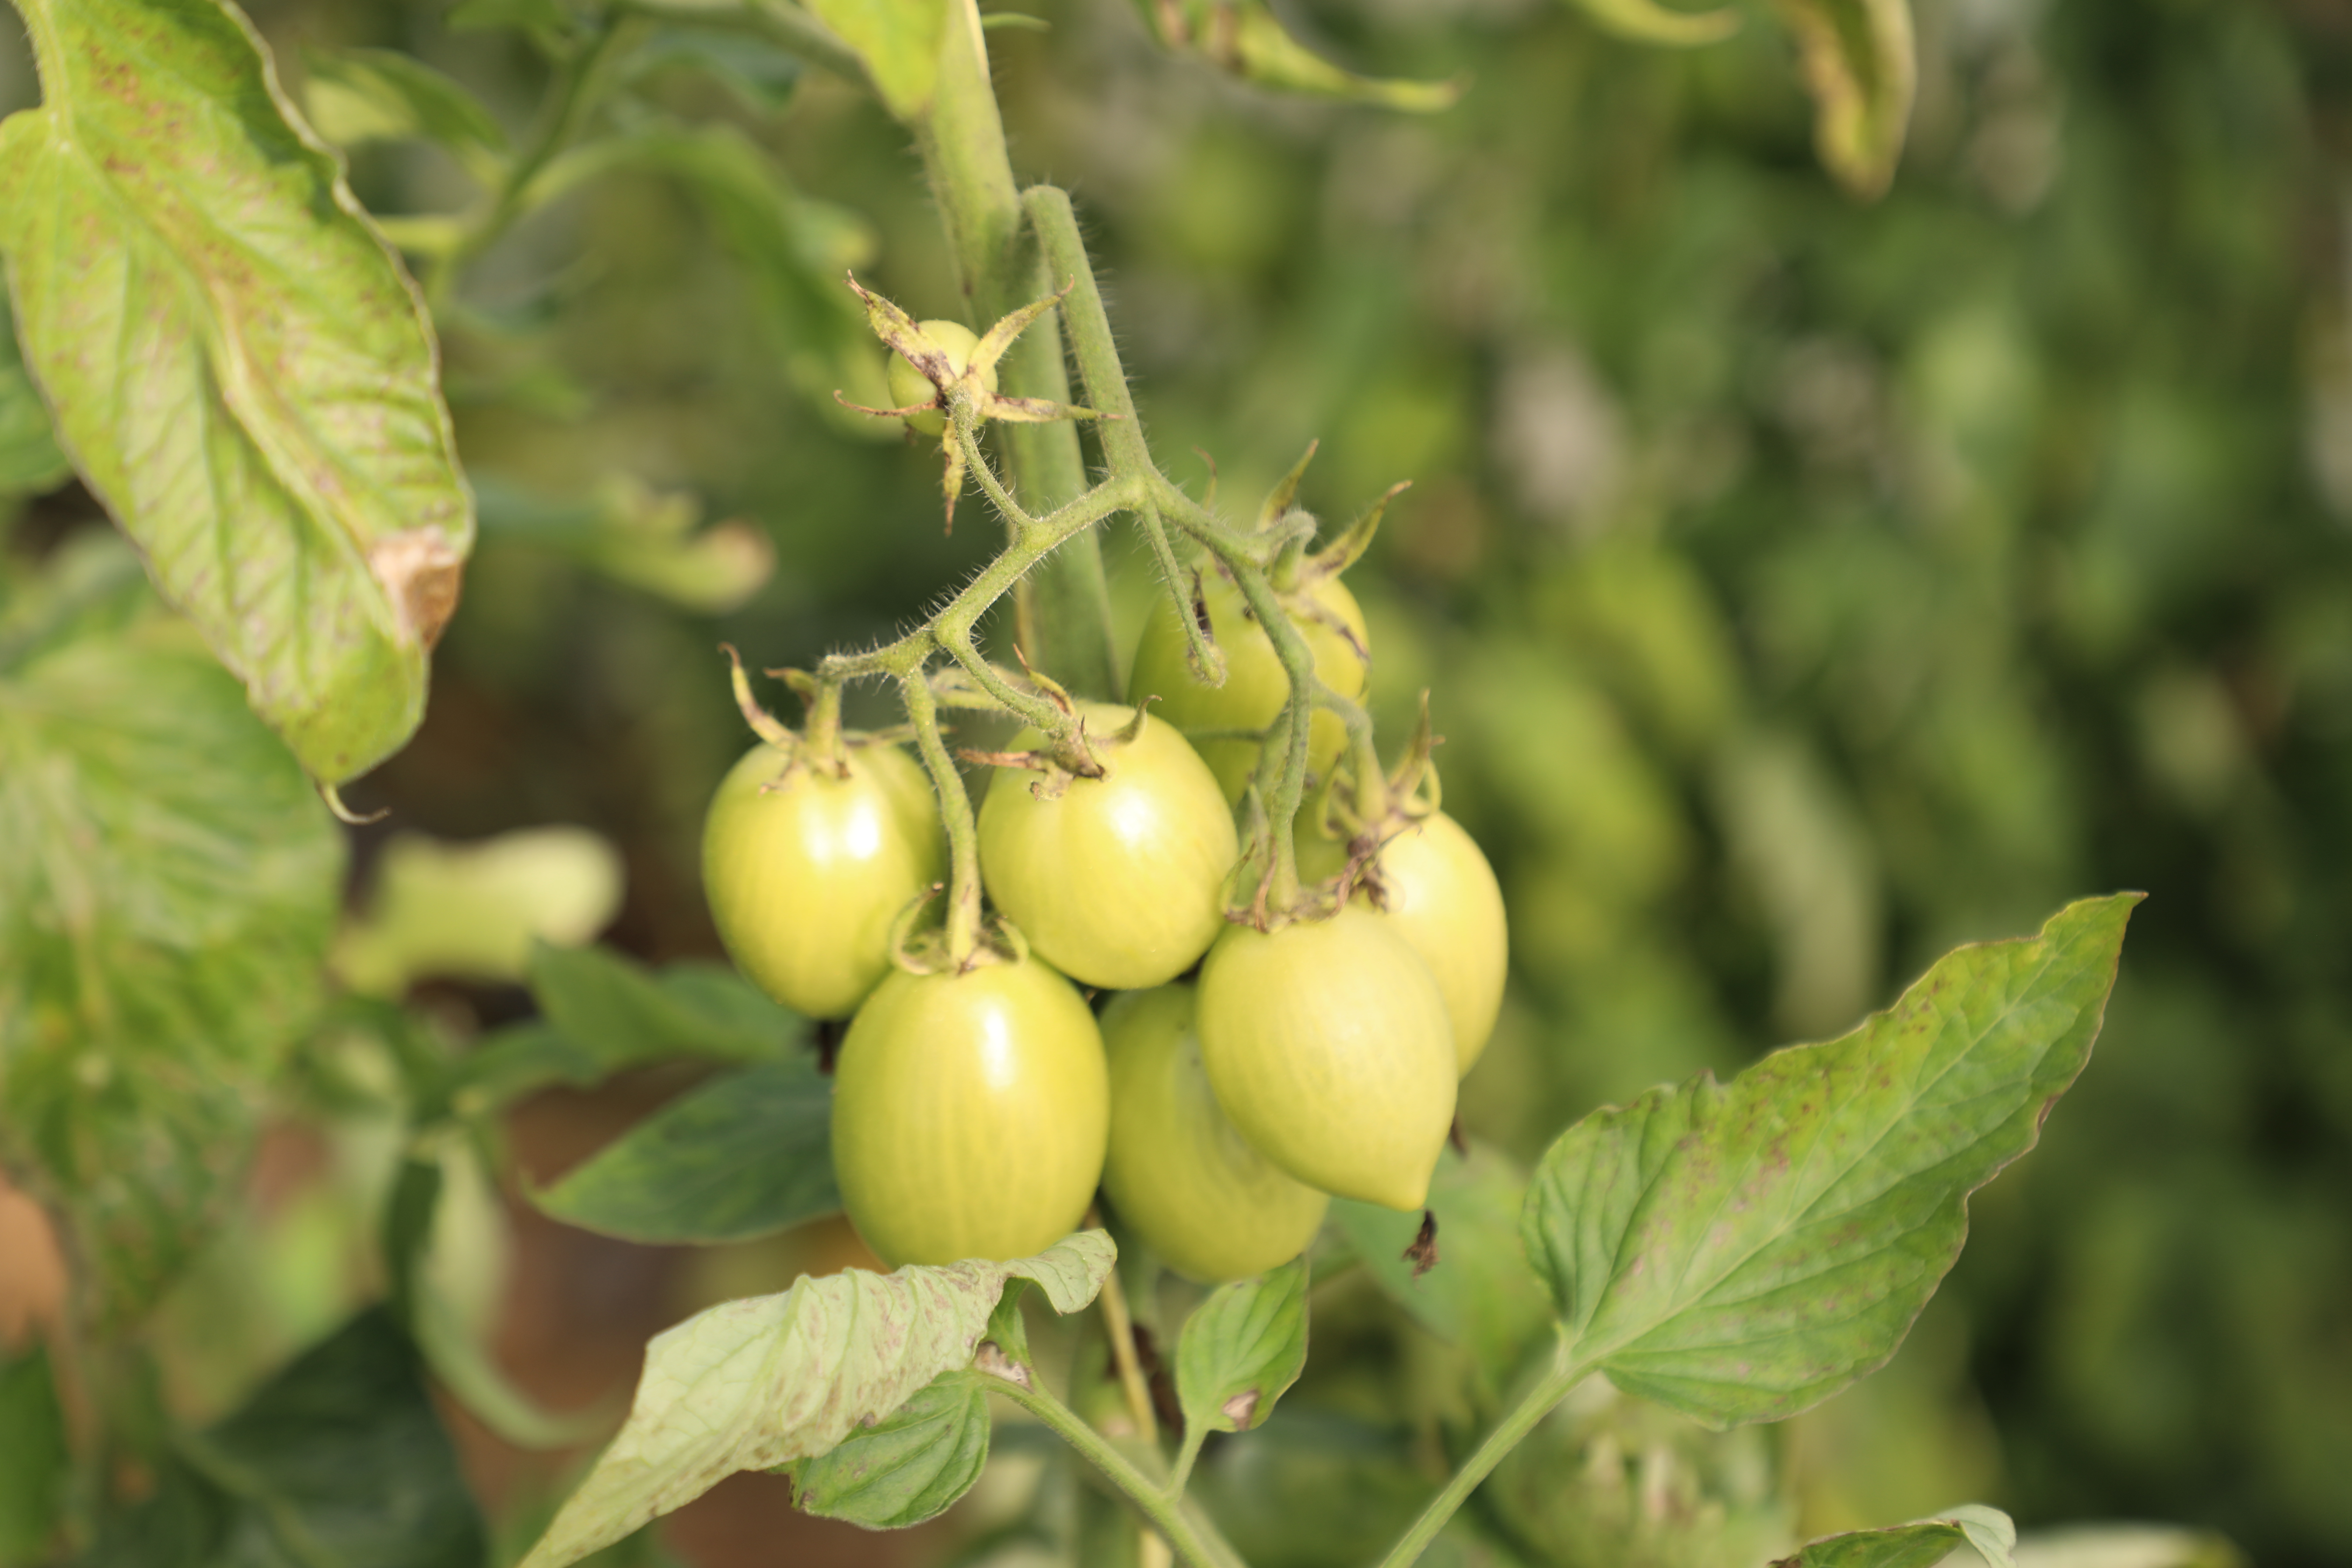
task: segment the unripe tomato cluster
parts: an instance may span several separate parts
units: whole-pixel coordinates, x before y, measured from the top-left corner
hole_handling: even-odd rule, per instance
[[[1030,1255],[1075,1228],[1101,1187],[1126,1224],[1171,1268],[1205,1283],[1255,1274],[1295,1258],[1319,1228],[1330,1194],[1417,1209],[1453,1120],[1457,1081],[1484,1047],[1499,1007],[1505,962],[1502,901],[1491,869],[1466,833],[1433,812],[1384,845],[1360,895],[1328,918],[1296,920],[1269,932],[1226,921],[1227,882],[1242,852],[1232,806],[1249,784],[1257,747],[1229,733],[1263,729],[1281,710],[1286,688],[1270,640],[1229,584],[1213,583],[1204,594],[1229,679],[1214,689],[1192,679],[1172,608],[1146,630],[1130,695],[1160,699],[1158,712],[1083,702],[1076,708],[1100,777],[999,764],[977,816],[982,884],[1015,941],[968,969],[921,973],[891,963],[891,922],[937,883],[945,858],[937,804],[916,764],[890,745],[851,745],[843,768],[793,763],[764,743],[735,767],[714,800],[705,837],[705,879],[719,931],[743,971],[784,1004],[814,1017],[852,1017],[835,1069],[834,1161],[847,1215],[872,1249],[893,1265]],[[1328,577],[1291,600],[1326,684],[1349,696],[1364,687],[1364,623],[1346,590]],[[1348,848],[1301,821],[1301,875],[1328,879],[1348,867]],[[1309,763],[1328,771],[1343,745],[1317,715]],[[1043,759],[1047,737],[1024,730],[1010,749]],[[1097,1016],[1079,987],[1115,994]],[[1196,749],[1179,727],[1223,734]]]

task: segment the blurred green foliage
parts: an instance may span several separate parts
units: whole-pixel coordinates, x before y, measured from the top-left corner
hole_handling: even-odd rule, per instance
[[[1372,623],[1376,709],[1392,742],[1432,689],[1447,804],[1495,859],[1516,921],[1504,1030],[1464,1089],[1467,1123],[1523,1159],[1594,1104],[1848,1025],[1954,942],[2016,934],[2074,895],[2145,888],[2105,1038],[2041,1150],[1977,1199],[1975,1243],[1895,1366],[1785,1433],[1809,1531],[1885,1522],[1980,1495],[2024,1524],[2147,1516],[2219,1530],[2280,1568],[2352,1556],[2352,360],[2340,173],[2352,142],[2352,21],[2319,0],[1920,0],[1918,109],[1885,199],[1854,204],[1818,168],[1785,37],[1760,26],[1694,51],[1648,50],[1544,0],[1314,0],[1287,9],[1293,32],[1369,77],[1469,80],[1458,105],[1433,116],[1275,97],[1156,50],[1130,5],[1039,0],[1048,29],[990,32],[1017,168],[1070,186],[1088,224],[1155,450],[1207,452],[1228,496],[1255,497],[1320,437],[1302,500],[1335,524],[1412,478],[1353,584]],[[634,101],[708,125],[699,154],[614,160],[481,258],[444,324],[447,384],[486,525],[417,742],[348,796],[451,838],[554,822],[591,825],[622,846],[629,889],[614,940],[651,959],[716,954],[695,871],[699,813],[743,740],[715,644],[791,666],[889,632],[992,549],[978,510],[942,539],[930,459],[830,405],[873,376],[795,268],[845,263],[918,315],[956,314],[956,290],[916,163],[878,106],[824,71],[677,38],[630,82]],[[1265,1561],[1322,1561],[1285,1538],[1327,1491],[1374,1538],[1412,1500],[1444,1414],[1395,1415],[1434,1343],[1373,1331],[1361,1289],[1317,1300],[1316,1358],[1276,1425],[1206,1457],[1202,1481]],[[446,70],[521,139],[545,67],[512,34],[449,32],[436,0],[293,0],[253,8],[291,76],[308,53],[390,47]],[[748,600],[647,556],[646,498],[676,493],[765,536],[776,568]],[[461,162],[417,142],[353,148],[360,195],[388,217],[455,211],[467,191]],[[746,216],[734,138],[769,152],[808,221],[787,233]],[[1140,541],[1105,541],[1130,635],[1157,588]],[[33,94],[12,36],[0,37],[0,108]],[[1549,1529],[1536,1487],[1498,1503],[1499,1529]],[[1592,1415],[1569,1411],[1546,1440],[1589,1456]],[[1769,1505],[1743,1470],[1724,1528]],[[71,497],[32,503],[52,531],[77,515]]]

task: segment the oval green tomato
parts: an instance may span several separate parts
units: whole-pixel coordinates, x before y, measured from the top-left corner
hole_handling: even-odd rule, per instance
[[[1230,926],[1209,953],[1200,982],[1199,1033],[1204,1066],[1220,1105],[1253,1145],[1292,1176],[1330,1193],[1408,1211],[1423,1205],[1429,1178],[1452,1124],[1458,1076],[1444,999],[1426,965],[1391,925],[1369,908],[1351,903],[1328,920],[1291,924],[1267,935],[1244,926]]]
[[[1262,730],[1276,718],[1288,696],[1288,683],[1268,636],[1250,613],[1238,587],[1214,570],[1203,569],[1203,593],[1213,637],[1224,656],[1228,676],[1223,687],[1209,687],[1193,679],[1187,662],[1185,633],[1173,605],[1163,593],[1148,620],[1138,647],[1129,686],[1130,700],[1160,697],[1156,713],[1181,730]],[[1365,688],[1367,667],[1360,649],[1369,647],[1363,616],[1351,593],[1335,577],[1325,577],[1309,591],[1313,601],[1349,629],[1355,641],[1318,618],[1294,616],[1313,657],[1318,678],[1346,699],[1360,699]],[[1217,778],[1229,803],[1238,802],[1258,758],[1256,742],[1203,739],[1196,747]],[[1318,709],[1310,721],[1309,763],[1317,773],[1327,773],[1347,742],[1344,725],[1333,712]]]
[[[892,351],[887,363],[887,384],[893,407],[903,407],[925,402],[934,396],[938,388],[905,357]],[[959,374],[969,364],[979,340],[970,328],[956,321],[930,320],[918,322],[919,329],[946,353]],[[939,410],[928,410],[904,416],[907,426],[921,434],[936,437],[944,432],[944,415]],[[982,375],[982,386],[993,393],[998,380],[992,368]]]
[[[1383,845],[1379,855],[1386,919],[1426,963],[1444,996],[1460,1073],[1466,1074],[1486,1049],[1499,1012],[1508,962],[1506,909],[1495,873],[1475,841],[1453,819],[1441,811],[1412,825]],[[1297,839],[1301,876],[1316,880],[1338,874],[1345,861],[1344,845],[1301,831]]]
[[[1020,768],[999,768],[992,780],[979,816],[980,858],[984,885],[999,909],[1015,923],[1035,953],[1087,985],[1132,990],[1164,984],[1196,963],[1222,930],[1221,889],[1239,854],[1236,830],[1216,780],[1180,732],[1153,716],[1131,742],[1093,746],[1105,776],[1072,779],[1058,794],[1032,788],[1043,775]],[[1131,710],[1108,704],[1080,703],[1091,737],[1108,737],[1133,720]],[[1026,729],[1011,742],[1015,751],[1043,746],[1043,735]]]
[[[856,1015],[837,1057],[831,1124],[835,1168],[849,1219],[867,1246],[890,1265],[946,1264],[968,1258],[1014,1258],[1039,1253],[1077,1226],[1092,1199],[1103,1165],[1108,1119],[1108,1078],[1099,1030],[1076,987],[1041,962],[1031,959],[928,976],[894,969]]]
[[[944,876],[945,850],[935,795],[921,767],[895,746],[850,747],[845,780],[821,767],[799,767],[771,790],[785,767],[782,753],[761,743],[739,761],[719,786],[706,818],[702,855],[706,895],[725,947],[746,975],[780,1002],[813,1018],[849,1016],[888,968],[889,931],[899,912]]]
[[[1116,997],[1100,1020],[1110,1072],[1111,1134],[1102,1184],[1119,1214],[1168,1266],[1201,1283],[1215,1283],[1255,1275],[1291,1260],[1312,1240],[1328,1209],[1328,1195],[1291,1178],[1252,1147],[1217,1104],[1202,1063],[1193,986],[1174,984]]]

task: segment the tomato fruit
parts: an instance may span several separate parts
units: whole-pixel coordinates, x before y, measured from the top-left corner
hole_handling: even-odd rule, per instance
[[[1220,1108],[1202,1068],[1195,1021],[1197,1000],[1193,986],[1181,984],[1120,994],[1106,1010],[1100,1021],[1109,1064],[1111,1136],[1102,1184],[1119,1214],[1166,1264],[1198,1282],[1215,1283],[1258,1274],[1295,1258],[1315,1237],[1328,1205],[1328,1195],[1291,1178],[1252,1147]]]
[[[1107,703],[1078,705],[1105,776],[1071,779],[1056,795],[1031,788],[1043,775],[1016,766],[997,769],[978,819],[982,881],[997,906],[1020,930],[1035,953],[1087,985],[1132,990],[1164,984],[1196,963],[1223,928],[1221,889],[1238,856],[1237,831],[1214,777],[1177,729],[1149,716],[1134,740],[1119,743],[1108,740],[1133,719],[1131,710]],[[1011,743],[1014,751],[1045,745],[1041,733],[1024,729]]]
[[[1131,700],[1158,696],[1156,713],[1181,730],[1261,730],[1274,721],[1288,697],[1288,682],[1269,637],[1250,613],[1238,587],[1218,572],[1204,568],[1202,580],[1212,635],[1225,658],[1228,676],[1223,686],[1212,688],[1194,679],[1187,662],[1187,639],[1175,605],[1163,593],[1147,622],[1135,656],[1129,688]],[[1319,619],[1293,615],[1311,651],[1318,678],[1344,698],[1360,699],[1366,681],[1366,662],[1359,648],[1369,647],[1364,620],[1353,596],[1336,576],[1325,576],[1305,591],[1308,600],[1345,626],[1356,642]],[[1234,739],[1203,739],[1197,749],[1215,774],[1228,802],[1238,802],[1258,760],[1258,742]],[[1335,714],[1319,709],[1310,720],[1309,764],[1318,773],[1327,773],[1346,743],[1346,728]]]
[[[1381,847],[1378,861],[1386,906],[1381,916],[1407,941],[1428,966],[1444,996],[1460,1072],[1466,1074],[1484,1051],[1499,1012],[1508,962],[1505,904],[1493,869],[1475,841],[1455,821],[1440,812],[1414,823]],[[1301,831],[1297,840],[1301,875],[1318,879],[1336,875],[1345,863],[1345,845]]]
[[[880,979],[889,963],[889,932],[898,913],[944,876],[945,849],[936,798],[921,766],[892,745],[849,747],[845,779],[821,765],[797,767],[774,789],[762,791],[784,771],[783,754],[762,742],[738,762],[719,786],[706,817],[702,858],[706,895],[726,949],[744,973],[778,1001],[813,1018],[846,1017]]]
[[[936,396],[938,389],[914,364],[895,352],[887,360],[887,384],[893,407],[902,407],[925,402]],[[968,366],[979,341],[977,335],[962,323],[949,320],[926,320],[918,323],[919,330],[947,355],[958,374]],[[946,427],[943,411],[932,409],[904,416],[907,426],[924,436],[940,437]],[[997,389],[997,375],[992,368],[981,375],[984,389],[992,392]]]
[[[1083,1217],[1100,1178],[1108,1125],[1108,1085],[1102,1042],[1095,1019],[1074,985],[1033,957],[957,973],[892,971],[856,1013],[837,1056],[831,1127],[835,1172],[849,1218],[865,1243],[891,1266],[1029,1257],[1067,1235]]]
[[[1352,902],[1328,920],[1291,924],[1270,933],[1230,925],[1208,954],[1201,977],[1198,1028],[1204,1067],[1219,1104],[1253,1146],[1292,1176],[1332,1194],[1407,1210],[1420,1207],[1454,1115],[1458,1074],[1444,999],[1431,972],[1394,927],[1371,910]]]

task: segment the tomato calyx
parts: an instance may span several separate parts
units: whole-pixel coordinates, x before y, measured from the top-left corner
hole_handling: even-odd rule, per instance
[[[1040,800],[1057,799],[1075,779],[1103,779],[1108,771],[1104,758],[1133,743],[1142,734],[1150,697],[1134,704],[1133,717],[1125,724],[1105,733],[1090,733],[1087,719],[1064,688],[1029,668],[1024,656],[1022,660],[1028,684],[1057,710],[1064,722],[1045,746],[1027,750],[988,750],[959,747],[957,754],[961,760],[978,764],[1030,770],[1044,775],[1030,786]]]
[[[944,926],[921,924],[927,909],[948,890],[940,883],[909,901],[892,925],[889,941],[890,963],[898,969],[922,975],[969,973],[982,968],[999,965],[1017,965],[1030,960],[1030,946],[1019,929],[998,914],[984,918],[970,952],[959,958]]]
[[[1378,857],[1381,847],[1442,809],[1442,789],[1432,754],[1442,740],[1433,731],[1427,691],[1422,694],[1419,718],[1396,766],[1385,775],[1361,757],[1334,772],[1308,816],[1310,831],[1344,843],[1347,857],[1339,873],[1314,885],[1312,894],[1318,907],[1327,898],[1337,908],[1360,889],[1375,908],[1386,912],[1390,906]]]

